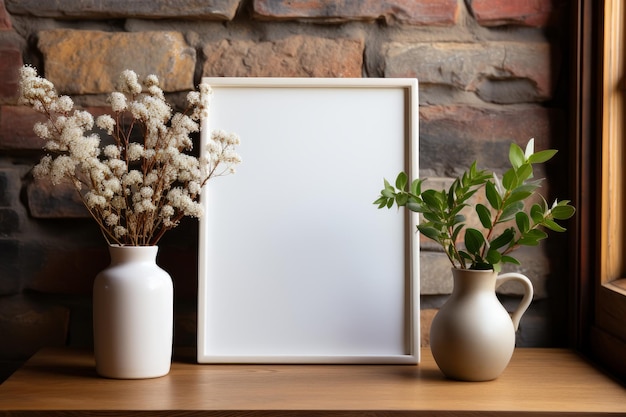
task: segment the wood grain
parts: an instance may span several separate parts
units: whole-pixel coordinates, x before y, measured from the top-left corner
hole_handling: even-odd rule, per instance
[[[406,415],[425,416],[566,415],[571,416],[626,415],[626,389],[601,373],[573,352],[559,349],[518,349],[505,373],[498,379],[490,382],[472,383],[448,380],[439,372],[428,349],[422,351],[422,362],[417,365],[199,365],[193,362],[193,355],[174,361],[170,375],[152,380],[115,380],[100,378],[95,374],[93,357],[90,352],[59,349],[39,352],[0,387],[0,416],[101,416],[105,415],[196,416],[319,416],[351,416],[355,415],[384,416]]]

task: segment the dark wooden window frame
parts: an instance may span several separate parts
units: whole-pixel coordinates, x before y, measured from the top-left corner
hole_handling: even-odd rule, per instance
[[[571,59],[572,101],[571,148],[574,203],[578,209],[572,236],[572,263],[575,269],[572,284],[572,343],[616,376],[626,379],[626,234],[626,178],[626,106],[625,70],[626,54],[626,7],[621,0],[576,0],[572,13],[573,41]]]

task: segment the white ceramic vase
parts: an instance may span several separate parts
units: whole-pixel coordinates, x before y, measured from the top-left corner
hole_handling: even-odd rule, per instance
[[[526,276],[516,273],[508,273],[500,275],[491,270],[485,271],[453,269],[454,288],[450,297],[435,316],[431,326],[430,339],[431,349],[435,360],[441,371],[449,378],[468,381],[486,381],[495,379],[504,371],[512,356],[515,345],[515,334],[518,328],[520,319],[532,301],[533,289],[531,282]],[[505,282],[514,280],[520,282],[524,288],[524,295],[518,307],[511,316],[496,297],[495,289]]]
[[[173,285],[170,275],[157,265],[156,260],[158,246],[129,246],[109,245],[111,264],[96,276],[93,288],[93,307],[94,349],[97,373],[103,377],[123,379],[136,379],[160,377],[169,373],[171,363],[173,338]]]

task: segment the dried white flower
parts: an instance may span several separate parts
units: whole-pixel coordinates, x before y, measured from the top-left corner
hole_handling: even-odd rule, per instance
[[[159,82],[158,78],[155,74],[151,74],[145,77],[144,84],[146,87],[159,86]]]
[[[50,133],[48,124],[46,123],[37,122],[34,126],[34,132],[39,138],[44,139],[51,139],[51,135]]]
[[[127,108],[127,100],[125,95],[119,92],[112,92],[109,97],[109,101],[111,105],[112,111],[117,113],[125,111]]]
[[[139,83],[137,74],[131,70],[124,70],[120,76],[120,87],[119,87],[122,92],[127,93],[133,95],[137,95],[141,93],[142,89],[140,83]]]
[[[193,106],[197,105],[200,101],[200,93],[196,91],[192,91],[187,94],[187,101],[189,104],[189,105]]]
[[[144,186],[140,190],[140,195],[145,199],[150,199],[154,194],[154,190],[153,192],[152,188]]]
[[[120,157],[120,152],[119,148],[115,145],[108,145],[104,147],[103,152],[104,156],[110,159],[116,159]]]
[[[109,115],[100,115],[96,120],[96,126],[106,131],[108,135],[112,135],[114,131],[115,127],[115,120]]]
[[[50,175],[51,170],[52,160],[51,156],[45,155],[40,161],[33,169],[33,176],[38,179],[46,177]]]
[[[142,173],[140,171],[136,170],[132,170],[122,177],[122,181],[124,185],[129,186],[135,186],[142,183],[143,179]]]
[[[120,239],[123,237],[127,235],[127,230],[125,227],[121,226],[115,226],[113,230],[114,235],[116,239]]]
[[[105,222],[107,226],[115,226],[118,224],[119,220],[119,216],[113,213],[111,213],[106,217]]]
[[[140,160],[144,153],[144,149],[142,145],[137,143],[130,143],[127,148],[127,153],[126,155],[129,161],[135,161]]]
[[[203,213],[198,200],[202,187],[210,178],[232,172],[241,159],[234,149],[239,143],[239,136],[221,131],[213,133],[207,146],[208,156],[199,158],[183,153],[193,148],[192,134],[199,132],[201,118],[208,116],[211,88],[206,84],[200,84],[198,91],[191,92],[186,96],[190,108],[184,113],[175,113],[166,100],[156,75],[149,75],[141,82],[135,72],[128,70],[121,73],[118,91],[112,92],[108,98],[113,114],[94,117],[87,111],[74,109],[74,104],[70,97],[57,95],[53,84],[38,75],[34,68],[25,65],[20,71],[20,102],[47,116],[47,121],[35,123],[34,130],[37,136],[44,140],[44,148],[55,154],[44,156],[33,169],[34,178],[49,178],[54,185],[68,179],[79,193],[84,203],[97,220],[107,240],[112,243],[135,245],[155,245],[166,230],[177,226],[183,216],[199,217]],[[99,135],[92,132],[94,125],[111,137],[102,148]]]
[[[58,113],[70,113],[73,108],[74,104],[72,100],[69,96],[61,96],[56,100],[51,103],[51,110]]]

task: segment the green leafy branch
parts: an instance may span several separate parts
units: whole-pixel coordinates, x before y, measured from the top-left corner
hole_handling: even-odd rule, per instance
[[[556,201],[549,207],[543,198],[526,210],[524,202],[536,193],[542,181],[533,179],[533,165],[547,162],[556,154],[557,150],[546,150],[534,153],[534,139],[530,139],[524,152],[516,143],[510,145],[509,155],[510,169],[505,172],[501,179],[494,173],[477,169],[475,161],[460,177],[456,178],[448,189],[439,191],[430,189],[422,191],[423,180],[417,178],[409,185],[407,173],[402,172],[396,177],[395,186],[384,180],[384,187],[375,203],[380,208],[391,208],[395,203],[398,207],[405,206],[410,210],[421,214],[423,220],[417,227],[420,233],[439,244],[454,267],[464,269],[492,269],[499,272],[503,263],[519,264],[518,260],[509,254],[521,246],[535,246],[548,236],[544,229],[560,232],[566,231],[556,220],[566,220],[574,215],[575,210],[567,200]],[[479,189],[484,189],[488,205],[478,203],[474,207],[483,229],[466,227],[466,217],[460,213],[468,205],[468,201]],[[460,237],[464,230],[462,245]]]

